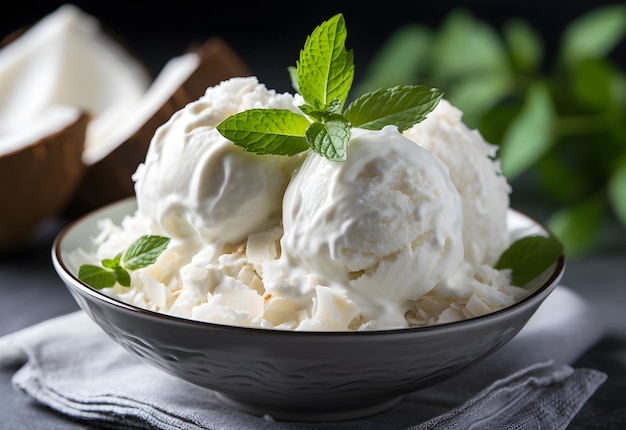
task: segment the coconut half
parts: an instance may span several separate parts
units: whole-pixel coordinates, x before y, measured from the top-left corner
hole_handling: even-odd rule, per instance
[[[41,221],[62,211],[73,197],[80,183],[85,168],[82,158],[87,139],[99,139],[108,125],[113,124],[135,106],[145,93],[152,79],[146,67],[111,37],[104,34],[96,20],[73,5],[64,5],[28,28],[16,31],[5,39],[0,50],[0,252],[7,253],[24,244]]]
[[[5,251],[24,242],[37,224],[47,217],[63,213],[74,216],[134,193],[132,175],[144,158],[153,133],[176,111],[203,94],[206,88],[230,77],[249,75],[249,70],[224,41],[215,37],[208,40],[201,46],[169,61],[154,80],[143,63],[100,26],[99,21],[72,4],[65,4],[27,29],[9,35],[0,47],[0,248]],[[75,157],[78,148],[81,156]]]
[[[57,105],[75,106],[91,115],[87,133],[87,140],[95,141],[105,138],[109,128],[130,112],[147,91],[152,79],[145,66],[111,37],[104,33],[96,19],[70,4],[61,7],[35,24],[3,47],[0,51],[0,133],[11,133],[14,125],[32,121],[47,107]]]
[[[144,161],[149,144],[157,128],[168,120],[172,114],[182,108],[188,103],[202,96],[207,88],[213,86],[226,79],[236,76],[244,76],[249,74],[248,68],[227,44],[220,37],[212,37],[198,47],[192,48],[185,54],[168,61],[144,95],[135,105],[131,112],[118,121],[114,127],[109,127],[107,136],[87,140],[83,160],[87,167],[85,175],[70,209],[72,213],[76,215],[134,194],[134,184],[131,178],[139,163]]]
[[[6,254],[22,246],[29,238],[37,226],[45,219],[56,214],[65,207],[80,183],[84,168],[81,159],[89,116],[78,108],[58,105],[48,107],[39,111],[36,121],[27,122],[10,135],[0,134],[0,254]]]

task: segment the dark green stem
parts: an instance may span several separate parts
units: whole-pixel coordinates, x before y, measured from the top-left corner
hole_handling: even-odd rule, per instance
[[[582,115],[578,116],[558,117],[555,123],[555,132],[557,135],[564,136],[589,135],[598,133],[604,130],[606,127],[603,117],[599,115]]]

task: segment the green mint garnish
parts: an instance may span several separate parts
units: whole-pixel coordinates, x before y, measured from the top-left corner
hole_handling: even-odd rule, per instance
[[[512,278],[511,283],[516,286],[523,287],[542,273],[558,260],[563,253],[563,245],[555,236],[541,236],[537,235],[524,237],[512,243],[510,247],[503,252],[495,266],[496,269],[511,269]]]
[[[338,14],[327,21],[318,26],[307,39],[296,64],[298,89],[307,104],[312,104],[319,108],[327,108],[333,101],[335,109],[329,109],[329,113],[337,111],[343,106],[351,88],[354,76],[354,52],[345,48],[345,41],[347,37],[347,31],[343,15]]]
[[[220,133],[236,144],[249,151],[259,154],[294,155],[307,149],[308,145],[304,134],[311,123],[305,117],[287,110],[271,109],[251,109],[230,117],[217,126]]]
[[[135,270],[146,267],[154,263],[156,260],[167,247],[169,243],[170,239],[166,237],[153,235],[144,235],[130,245],[128,249],[121,255],[121,263],[124,268],[131,270]]]
[[[128,270],[135,270],[146,267],[154,263],[157,259],[168,246],[170,239],[166,237],[153,235],[144,235],[131,244],[128,249],[111,259],[105,259],[101,261],[102,266],[90,265],[88,264],[79,266],[78,278],[91,287],[98,290],[113,287],[116,282],[125,287],[130,287],[130,275]]]
[[[348,121],[340,115],[333,115],[327,119],[324,123],[315,122],[310,125],[306,132],[306,141],[316,153],[330,160],[344,161],[347,157],[347,143],[350,138],[350,125]]]
[[[437,105],[443,94],[440,90],[419,86],[404,85],[386,89],[380,89],[363,95],[348,107],[344,114],[353,126],[373,130],[380,129],[386,125],[393,124],[397,126],[400,131],[404,131],[424,119]]]
[[[333,161],[346,161],[352,126],[378,131],[387,125],[395,125],[402,131],[423,120],[436,106],[443,95],[442,91],[421,86],[405,85],[364,94],[353,102],[342,112],[354,79],[354,53],[344,47],[347,33],[343,14],[337,14],[317,27],[306,40],[295,67],[289,67],[288,71],[293,88],[302,95],[305,102],[300,108],[303,116],[286,110],[270,109],[252,109],[231,116],[217,126],[217,130],[236,145],[256,154],[295,155],[310,148],[319,155]]]

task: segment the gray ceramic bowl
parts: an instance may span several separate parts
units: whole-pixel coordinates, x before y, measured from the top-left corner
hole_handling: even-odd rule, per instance
[[[65,253],[79,247],[89,250],[90,240],[97,232],[97,219],[110,216],[115,222],[136,209],[135,201],[130,199],[102,208],[75,221],[60,233],[53,246],[52,257],[55,269],[81,308],[113,339],[133,354],[166,372],[203,387],[217,391],[224,402],[243,411],[260,416],[267,414],[278,420],[303,421],[321,421],[351,419],[381,412],[398,402],[403,395],[446,379],[477,363],[510,340],[526,323],[546,297],[553,291],[563,274],[565,261],[563,257],[531,286],[532,290],[529,296],[512,306],[494,313],[464,321],[428,327],[367,332],[295,332],[236,327],[188,320],[140,309],[108,297],[80,282],[64,258]],[[536,222],[511,209],[508,218],[511,234],[516,236],[543,231]]]

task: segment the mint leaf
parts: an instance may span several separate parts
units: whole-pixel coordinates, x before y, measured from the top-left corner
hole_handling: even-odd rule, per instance
[[[101,262],[102,266],[106,268],[113,269],[119,266],[120,265],[121,257],[121,253],[120,253],[113,259],[103,259]]]
[[[122,266],[128,269],[133,270],[143,268],[154,263],[159,256],[166,248],[169,243],[170,239],[167,237],[152,235],[143,235],[129,246],[129,248],[122,254],[121,261]]]
[[[340,112],[342,105],[340,100],[336,98],[331,100],[326,104],[324,112],[330,115],[336,113],[340,113]]]
[[[326,106],[332,99],[339,99],[341,108],[346,100],[354,78],[354,56],[352,51],[347,51],[344,45],[347,35],[347,31],[342,13],[337,15],[319,25],[306,40],[297,62],[297,87],[300,93],[308,104],[313,104],[316,100]]]
[[[259,154],[271,154],[291,156],[309,149],[305,138],[306,130],[311,123],[304,117],[288,110],[276,109],[250,109],[229,117],[217,126],[218,131],[226,138],[245,150]]]
[[[443,96],[443,92],[437,89],[432,89],[422,86],[403,85],[387,89],[380,89],[363,95],[350,104],[344,113],[347,120],[351,122],[352,126],[373,130],[381,129],[387,125],[396,125],[400,132],[407,129],[426,118],[427,114],[432,112]]]
[[[343,117],[341,113],[354,79],[354,53],[345,48],[347,33],[343,16],[338,14],[317,27],[307,39],[295,67],[289,67],[288,72],[293,86],[302,96],[305,102],[299,107],[304,116],[287,110],[273,109],[250,109],[231,116],[218,125],[217,129],[224,137],[245,150],[258,154],[295,155],[310,148],[319,155],[333,161],[346,161],[352,126],[378,130],[387,125],[395,125],[402,131],[423,120],[435,107],[443,95],[442,91],[421,86],[400,86],[367,94],[350,105]]]
[[[171,239],[166,237],[155,235],[143,235],[129,246],[129,248],[112,259],[104,259],[101,261],[102,267],[87,264],[79,266],[78,278],[83,282],[95,289],[101,289],[113,287],[116,282],[125,287],[130,287],[131,279],[128,270],[135,270],[153,264],[156,260],[167,247]]]
[[[334,115],[340,115],[340,101],[337,99],[332,99],[327,105],[323,106],[316,102],[314,107],[306,104],[299,106],[300,110],[315,121],[320,122],[324,122],[329,119]]]
[[[320,122],[324,121],[326,114],[326,113],[312,106],[305,104],[300,106],[299,105],[300,110],[315,121]]]
[[[295,91],[299,93],[299,86],[298,81],[297,68],[293,66],[290,66],[287,68],[291,84]]]
[[[91,265],[81,265],[79,269],[78,276],[79,279],[91,287],[98,290],[111,287],[116,283],[116,278],[113,273],[113,272],[102,267]]]
[[[121,266],[116,266],[114,270],[113,274],[117,282],[122,286],[126,287],[130,287],[131,281],[129,272]]]
[[[512,284],[521,287],[525,286],[556,262],[563,253],[563,246],[559,240],[553,236],[545,237],[547,236],[528,236],[515,241],[508,249],[503,252],[495,266],[496,269],[511,269],[512,273]]]
[[[306,132],[306,138],[313,151],[331,161],[345,161],[347,158],[347,148],[350,137],[350,123],[345,120],[341,115],[335,115],[324,123],[312,123]]]

